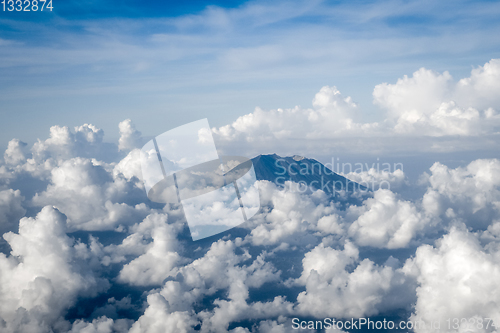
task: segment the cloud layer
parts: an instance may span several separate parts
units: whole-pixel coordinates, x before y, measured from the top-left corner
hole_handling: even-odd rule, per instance
[[[289,109],[263,110],[257,107],[254,112],[238,118],[231,124],[213,130],[221,147],[229,151],[239,146],[244,146],[250,149],[265,151],[272,149],[289,153],[307,151],[326,156],[328,150],[318,142],[328,141],[330,150],[334,148],[343,150],[354,149],[359,152],[381,151],[386,153],[391,150],[436,151],[455,151],[492,148],[500,129],[500,101],[497,92],[500,87],[500,59],[493,59],[483,66],[473,69],[470,76],[455,82],[448,72],[439,73],[423,68],[415,72],[411,77],[405,76],[393,84],[385,83],[375,86],[373,93],[373,102],[385,112],[385,117],[376,122],[362,123],[360,111],[351,97],[344,97],[336,87],[325,86],[313,97],[312,108],[305,109],[300,107]],[[443,138],[452,142],[445,146],[432,138]],[[491,141],[481,140],[472,141],[467,138],[477,138],[481,136],[490,137]]]
[[[239,332],[291,332],[292,318],[347,318],[375,316],[427,322],[416,332],[432,332],[437,323],[450,332],[464,332],[467,328],[460,323],[448,327],[447,319],[462,318],[478,323],[488,318],[499,326],[500,292],[498,285],[500,266],[500,160],[478,159],[450,166],[438,161],[422,173],[418,183],[410,183],[402,169],[351,171],[344,175],[355,181],[373,184],[367,193],[340,193],[337,198],[320,190],[308,192],[295,191],[296,186],[281,186],[264,180],[258,181],[262,208],[250,221],[221,235],[195,242],[190,239],[182,207],[173,204],[159,205],[148,200],[143,187],[138,148],[145,140],[129,119],[119,123],[120,138],[116,144],[105,143],[103,131],[90,123],[73,128],[51,126],[48,138],[30,146],[17,139],[10,141],[0,164],[0,230],[3,240],[0,247],[0,331],[5,332]],[[323,87],[314,97],[312,109],[258,110],[214,131],[223,151],[234,146],[286,150],[299,140],[298,149],[336,140],[354,145],[377,140],[437,142],[444,137],[458,140],[496,138],[499,102],[496,92],[500,62],[494,60],[472,71],[471,77],[455,82],[448,76],[423,69],[394,83],[376,86],[374,93],[375,102],[388,111],[386,120],[362,124],[357,105],[333,87]],[[412,200],[402,194],[410,189],[416,192]],[[475,325],[474,332],[493,332]],[[441,150],[441,146],[422,147],[418,149]]]

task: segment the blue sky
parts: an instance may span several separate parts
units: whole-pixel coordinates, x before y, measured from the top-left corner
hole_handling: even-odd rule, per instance
[[[212,126],[224,126],[259,106],[265,109],[301,107],[310,107],[315,93],[324,85],[336,86],[344,96],[352,96],[366,122],[383,119],[382,111],[371,104],[374,85],[384,82],[390,83],[423,67],[440,72],[447,70],[457,79],[468,76],[472,67],[482,65],[499,54],[500,3],[492,1],[308,1],[192,2],[188,3],[144,1],[53,1],[54,11],[30,13],[0,12],[0,147],[5,147],[10,138],[18,138],[27,142],[46,137],[51,125],[75,126],[90,122],[105,130],[107,141],[118,138],[118,122],[130,117],[145,136],[158,134],[184,123],[206,117]]]

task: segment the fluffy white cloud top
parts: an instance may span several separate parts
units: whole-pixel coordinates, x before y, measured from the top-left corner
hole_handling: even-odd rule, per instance
[[[36,218],[22,218],[19,223],[19,233],[8,232],[2,236],[8,242],[12,250],[9,257],[0,252],[0,293],[2,301],[0,307],[1,325],[6,332],[50,332],[54,327],[67,328],[68,324],[64,319],[65,311],[76,302],[78,297],[92,297],[109,287],[108,281],[100,278],[90,267],[89,263],[79,255],[83,246],[77,243],[66,235],[66,217],[54,208],[48,206],[43,208]]]
[[[470,144],[458,144],[465,140],[459,137],[476,137],[480,135],[498,135],[500,128],[500,99],[497,92],[500,86],[500,59],[493,59],[489,62],[471,71],[471,75],[456,82],[448,72],[439,73],[423,68],[416,71],[411,77],[405,76],[394,84],[384,83],[377,85],[373,92],[373,101],[385,114],[376,122],[367,123],[362,122],[360,110],[350,97],[344,97],[336,87],[324,86],[314,97],[312,103],[313,108],[278,109],[266,111],[258,108],[252,113],[240,117],[231,124],[213,129],[216,138],[222,147],[231,152],[237,145],[248,147],[257,147],[263,151],[273,150],[291,153],[290,147],[303,151],[325,154],[325,146],[314,140],[328,140],[329,147],[355,149],[361,151],[402,149],[434,151],[446,150],[455,151],[474,149]],[[444,147],[433,141],[431,137],[450,137],[454,144]],[[481,141],[473,144],[477,147],[486,143]],[[428,138],[416,141],[415,137]]]
[[[0,233],[3,234],[9,231],[17,231],[18,223],[21,217],[23,217],[27,210],[22,207],[23,196],[22,198],[20,190],[15,191],[11,189],[8,190],[0,191]]]
[[[400,135],[417,133],[434,136],[455,135],[476,135],[498,133],[500,117],[498,113],[500,106],[500,98],[496,92],[500,87],[500,59],[493,59],[483,66],[472,70],[470,77],[462,79],[455,83],[451,75],[447,72],[441,74],[422,68],[414,73],[411,78],[405,76],[394,84],[381,84],[376,86],[373,93],[375,103],[388,111],[389,119],[395,122],[394,131]]]
[[[240,145],[258,147],[269,150],[269,145],[276,148],[282,145],[288,146],[292,144],[300,146],[306,143],[301,141],[307,140],[330,139],[334,137],[364,135],[367,132],[377,133],[379,127],[379,123],[365,124],[358,123],[353,120],[359,118],[356,105],[350,97],[344,97],[336,87],[325,86],[314,96],[312,109],[305,109],[297,106],[291,109],[279,109],[266,111],[257,107],[254,112],[240,117],[231,124],[218,128],[212,128],[216,141],[223,147]]]
[[[357,216],[356,220],[349,226],[348,234],[356,240],[358,244],[365,246],[396,248],[406,247],[414,237],[431,223],[431,217],[427,216],[418,209],[414,203],[407,201],[398,199],[395,193],[385,189],[379,189],[374,194],[374,198],[368,198],[361,207],[353,206],[349,207],[348,215],[352,215]]]
[[[479,159],[472,162],[464,167],[459,167],[452,169],[440,163],[436,162],[430,169],[431,175],[425,174],[424,178],[430,184],[423,198],[423,207],[429,213],[441,216],[448,219],[460,219],[470,227],[484,229],[497,217],[500,211],[500,194],[499,190],[500,182],[500,161],[496,159]]]
[[[121,281],[135,285],[161,285],[165,278],[173,274],[173,268],[183,263],[180,256],[177,251],[179,246],[176,240],[180,228],[183,224],[167,224],[167,215],[156,214],[154,215],[148,215],[144,221],[135,228],[140,232],[145,228],[150,230],[151,243],[147,245],[147,249],[145,253],[134,259],[123,267],[120,272],[119,277]]]
[[[337,250],[320,244],[305,255],[302,261],[303,270],[298,282],[305,285],[306,290],[300,293],[297,298],[298,304],[297,308],[300,313],[315,317],[352,318],[366,317],[379,314],[382,309],[392,308],[397,309],[409,304],[414,300],[411,290],[412,282],[407,282],[403,272],[399,269],[395,269],[389,265],[379,266],[369,259],[359,260],[359,251],[353,244],[347,241],[343,250]],[[390,296],[390,292],[398,294],[398,299]]]
[[[111,167],[94,160],[78,157],[63,161],[51,171],[50,183],[45,191],[35,195],[32,200],[33,204],[40,206],[53,204],[68,216],[71,227],[75,229],[98,230],[112,229],[122,224],[129,224],[146,216],[149,210],[143,203],[135,205],[129,205],[124,202],[128,197],[143,195],[142,190],[134,181],[130,182],[118,173],[111,174]]]
[[[417,302],[411,319],[416,322],[421,321],[425,324],[416,327],[416,332],[436,332],[438,327],[440,332],[485,332],[498,331],[498,324],[500,320],[500,289],[498,282],[500,275],[500,248],[497,238],[485,246],[480,243],[477,236],[462,228],[453,227],[450,232],[437,241],[435,245],[423,245],[417,249],[415,257],[407,261],[404,268],[408,275],[414,275],[418,281],[417,294]]]
[[[71,131],[67,126],[52,126],[50,129],[50,137],[44,141],[40,140],[34,144],[31,150],[33,155],[33,159],[38,160],[43,160],[50,157],[60,158],[64,158],[80,156],[84,156],[101,157],[103,146],[103,140],[104,132],[93,125],[89,124],[75,127],[75,132]]]
[[[119,123],[119,128],[120,136],[118,146],[119,150],[131,150],[135,148],[140,148],[143,141],[140,133],[135,127],[135,126],[129,118]]]
[[[17,139],[13,139],[8,143],[8,147],[5,152],[4,155],[4,159],[5,163],[12,165],[17,165],[26,160],[26,150],[27,144]]]

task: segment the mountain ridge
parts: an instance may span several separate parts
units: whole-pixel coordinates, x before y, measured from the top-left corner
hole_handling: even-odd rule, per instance
[[[286,181],[291,181],[302,186],[306,186],[313,190],[322,190],[326,193],[332,195],[342,191],[351,192],[358,190],[368,192],[367,188],[334,172],[317,160],[297,155],[282,157],[276,154],[270,154],[266,155],[259,155],[251,159],[254,165],[257,180],[270,181],[283,188]]]

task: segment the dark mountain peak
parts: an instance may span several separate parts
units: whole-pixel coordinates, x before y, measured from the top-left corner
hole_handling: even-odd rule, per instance
[[[342,176],[334,172],[318,161],[297,155],[285,157],[282,157],[276,154],[271,154],[267,155],[260,155],[252,159],[256,173],[257,179],[270,181],[280,186],[285,186],[285,181],[291,181],[300,185],[304,188],[308,187],[312,190],[316,190],[320,189],[329,194],[334,195],[340,191],[352,192],[356,190],[367,191],[365,187]]]

